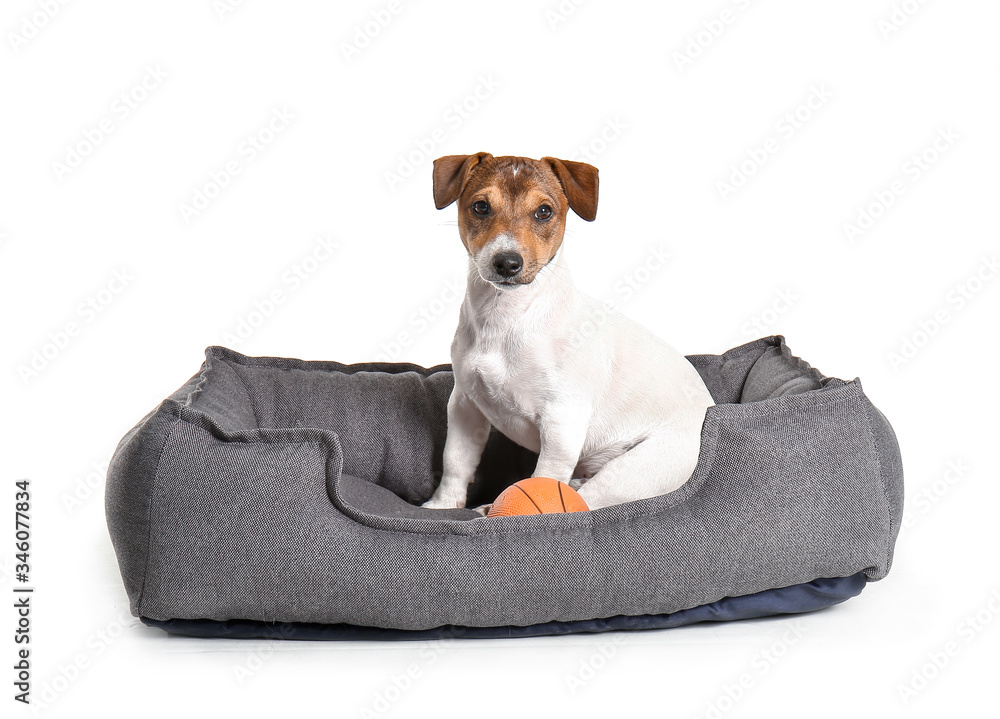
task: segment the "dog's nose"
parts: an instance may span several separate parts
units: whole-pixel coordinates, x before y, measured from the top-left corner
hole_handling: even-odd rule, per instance
[[[493,266],[498,275],[505,278],[512,278],[518,274],[521,270],[523,265],[523,257],[517,252],[508,251],[499,253],[493,258]]]

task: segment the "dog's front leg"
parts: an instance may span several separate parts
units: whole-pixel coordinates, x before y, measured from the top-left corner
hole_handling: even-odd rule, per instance
[[[568,483],[579,461],[585,443],[591,415],[591,407],[573,404],[559,407],[552,411],[546,412],[540,422],[541,449],[533,476],[549,477]]]
[[[490,431],[490,423],[469,396],[456,387],[450,397],[448,407],[448,425],[443,460],[443,476],[433,496],[422,506],[437,509],[465,507],[468,485],[472,482]]]

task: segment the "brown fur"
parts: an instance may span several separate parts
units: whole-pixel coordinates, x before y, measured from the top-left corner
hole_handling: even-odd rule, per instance
[[[531,282],[539,270],[552,259],[562,242],[568,210],[572,209],[586,221],[595,220],[598,195],[598,170],[590,165],[547,157],[538,160],[512,156],[494,157],[486,152],[473,155],[457,155],[438,158],[434,163],[433,182],[435,203],[439,210],[458,200],[458,221],[460,236],[470,256],[474,256],[488,242],[502,233],[507,233],[517,242],[525,267],[514,281],[524,284]],[[490,204],[490,214],[480,217],[471,207],[481,199]],[[552,208],[552,215],[546,222],[535,219],[535,212],[543,204]]]

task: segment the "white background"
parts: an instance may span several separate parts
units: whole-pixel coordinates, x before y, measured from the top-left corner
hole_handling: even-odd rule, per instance
[[[615,3],[321,2],[245,2],[233,8],[207,0],[165,3],[9,1],[0,14],[0,279],[3,355],[3,505],[11,516],[15,479],[29,478],[32,490],[32,681],[36,710],[50,716],[275,716],[620,715],[705,716],[934,716],[993,711],[997,640],[996,477],[997,235],[1000,5],[988,1]],[[829,375],[861,380],[897,430],[905,461],[908,517],[891,575],[846,604],[814,615],[633,634],[435,643],[284,643],[209,641],[170,637],[132,619],[103,520],[103,468],[123,433],[199,368],[205,345],[226,344],[246,353],[353,362],[380,358],[434,364],[447,361],[466,264],[454,224],[454,209],[433,209],[430,172],[433,157],[478,151],[590,161],[601,169],[598,221],[570,219],[565,249],[577,283],[649,326],[685,353],[716,353],[760,336],[783,332],[793,350]],[[0,635],[4,716],[13,703],[14,613],[8,609]],[[12,597],[13,525],[2,526],[3,592]],[[194,217],[181,212],[201,191],[213,197]],[[263,132],[276,112],[294,116],[278,133]],[[251,158],[245,143],[253,134],[264,147]],[[219,175],[233,161],[240,174]]]

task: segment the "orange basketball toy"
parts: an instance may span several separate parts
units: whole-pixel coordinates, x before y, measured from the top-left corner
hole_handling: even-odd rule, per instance
[[[502,492],[492,505],[487,517],[552,513],[564,513],[590,510],[583,498],[567,484],[548,477],[532,477],[515,483]]]

